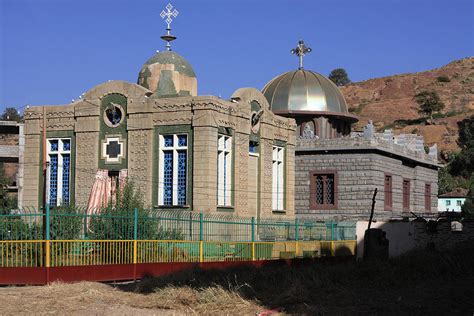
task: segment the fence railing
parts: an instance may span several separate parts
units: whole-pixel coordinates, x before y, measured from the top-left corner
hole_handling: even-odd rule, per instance
[[[305,220],[282,220],[263,218],[251,218],[214,214],[206,214],[186,211],[161,211],[144,209],[124,210],[110,210],[102,211],[76,207],[52,208],[46,207],[45,213],[40,209],[24,209],[8,214],[0,215],[0,240],[91,240],[173,240],[239,242],[273,241],[346,240],[355,240],[355,222],[325,222]]]
[[[135,210],[118,210],[99,212],[77,208],[60,208],[52,209],[47,206],[44,213],[40,210],[27,209],[9,214],[0,215],[0,267],[52,267],[115,264],[126,264],[172,262],[199,262],[265,260],[299,258],[321,256],[355,255],[355,236],[355,223],[291,220],[260,219],[177,211]]]
[[[325,257],[348,256],[354,256],[356,249],[356,240],[328,241],[286,241],[264,242],[229,242],[207,241],[155,240],[62,240],[10,241],[0,241],[0,268],[23,267],[57,267],[128,264],[155,263],[198,263],[228,261],[247,261]]]

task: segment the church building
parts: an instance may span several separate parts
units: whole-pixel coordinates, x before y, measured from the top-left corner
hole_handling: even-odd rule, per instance
[[[312,50],[306,46],[302,40],[292,52],[300,58],[299,69],[281,74],[268,82],[262,91],[275,114],[295,119],[297,124],[297,134],[295,154],[295,208],[297,217],[321,220],[365,220],[369,219],[375,188],[378,192],[375,198],[375,219],[398,219],[411,216],[411,212],[419,214],[434,214],[437,210],[438,174],[437,148],[435,144],[426,154],[423,137],[412,134],[393,135],[390,129],[377,134],[371,122],[359,133],[352,131],[352,124],[358,121],[357,116],[351,114],[342,94],[336,85],[323,75],[303,68],[303,57]]]
[[[167,34],[161,37],[167,42],[167,50],[153,55],[139,71],[137,84],[121,81],[111,81],[98,85],[85,93],[77,100],[67,105],[30,107],[25,113],[25,133],[23,206],[40,207],[45,202],[53,206],[69,204],[97,207],[104,206],[124,184],[126,179],[132,180],[143,194],[146,204],[156,209],[173,209],[212,213],[216,212],[249,217],[307,218],[314,220],[365,220],[369,218],[375,188],[375,219],[389,219],[407,217],[412,213],[431,213],[437,211],[438,162],[436,144],[426,154],[423,137],[415,135],[393,135],[390,129],[378,134],[370,122],[362,132],[352,132],[352,126],[359,118],[350,113],[343,96],[336,85],[323,75],[303,68],[303,57],[312,50],[301,41],[292,52],[299,57],[299,69],[284,73],[269,81],[261,91],[254,88],[237,89],[228,101],[212,96],[198,96],[196,75],[191,65],[179,54],[171,50],[170,42],[177,38],[170,33],[171,17],[176,16],[171,5],[161,15],[167,18]]]
[[[81,98],[67,105],[30,107],[25,113],[25,180],[23,206],[42,207],[44,200],[52,206],[72,204],[93,207],[104,206],[127,179],[132,180],[143,194],[146,204],[156,209],[188,210],[207,213],[215,212],[259,218],[272,216],[294,218],[294,156],[296,136],[296,125],[294,119],[276,115],[271,110],[266,98],[256,88],[242,88],[235,91],[229,101],[213,96],[199,96],[197,92],[197,77],[192,67],[182,56],[171,50],[170,42],[177,38],[170,34],[170,21],[167,34],[161,37],[167,42],[167,50],[157,53],[145,62],[138,75],[137,84],[123,81],[109,81],[95,87],[83,94]],[[44,182],[42,171],[46,164],[46,178]]]

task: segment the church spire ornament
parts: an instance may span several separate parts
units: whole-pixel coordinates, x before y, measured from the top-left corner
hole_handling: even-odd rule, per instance
[[[297,55],[299,58],[299,69],[303,69],[303,57],[307,54],[311,52],[313,50],[309,47],[308,47],[305,45],[303,40],[299,40],[298,44],[296,48],[291,50],[291,53]]]
[[[161,18],[164,19],[167,24],[167,29],[166,27],[167,34],[164,35],[160,37],[162,39],[167,42],[166,47],[167,51],[171,51],[171,42],[177,38],[177,37],[172,35],[171,32],[171,23],[173,22],[173,18],[175,18],[178,16],[179,12],[175,9],[171,3],[167,3],[169,4],[164,8],[167,10],[163,10],[160,14]]]

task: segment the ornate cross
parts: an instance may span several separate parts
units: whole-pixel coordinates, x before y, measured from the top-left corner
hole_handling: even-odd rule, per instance
[[[169,2],[168,5],[165,7],[166,11],[164,9],[161,13],[160,16],[164,19],[167,24],[167,34],[164,35],[160,37],[162,39],[167,42],[166,47],[168,51],[171,51],[171,46],[170,42],[176,39],[176,37],[172,35],[171,36],[170,30],[171,32],[171,22],[173,21],[172,17],[176,18],[178,16],[179,12],[175,9],[173,7]]]
[[[167,30],[169,31],[171,29],[170,26],[173,20],[172,17],[176,18],[178,16],[179,12],[175,9],[173,9],[173,7],[170,2],[166,7],[166,11],[164,10],[160,13],[161,18],[165,19],[165,21],[167,24]]]
[[[303,40],[299,40],[298,45],[296,48],[291,50],[291,53],[297,55],[299,58],[299,69],[303,69],[303,58],[306,54],[311,52],[313,50],[310,48],[305,46],[305,45]]]
[[[117,141],[110,141],[106,146],[106,153],[109,158],[116,158],[120,155],[121,151],[121,144]]]

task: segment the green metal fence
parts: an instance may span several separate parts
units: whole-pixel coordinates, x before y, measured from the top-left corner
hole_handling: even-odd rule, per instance
[[[216,214],[207,214],[177,210],[166,211],[147,209],[124,210],[110,209],[97,210],[78,207],[69,207],[51,208],[47,207],[46,210],[27,208],[10,212],[0,212],[0,236],[0,240],[142,240],[172,240],[195,241],[243,242],[270,241],[285,241],[298,240],[302,241],[319,240],[355,240],[355,222],[324,222],[305,220],[280,220],[264,218],[249,218]]]

